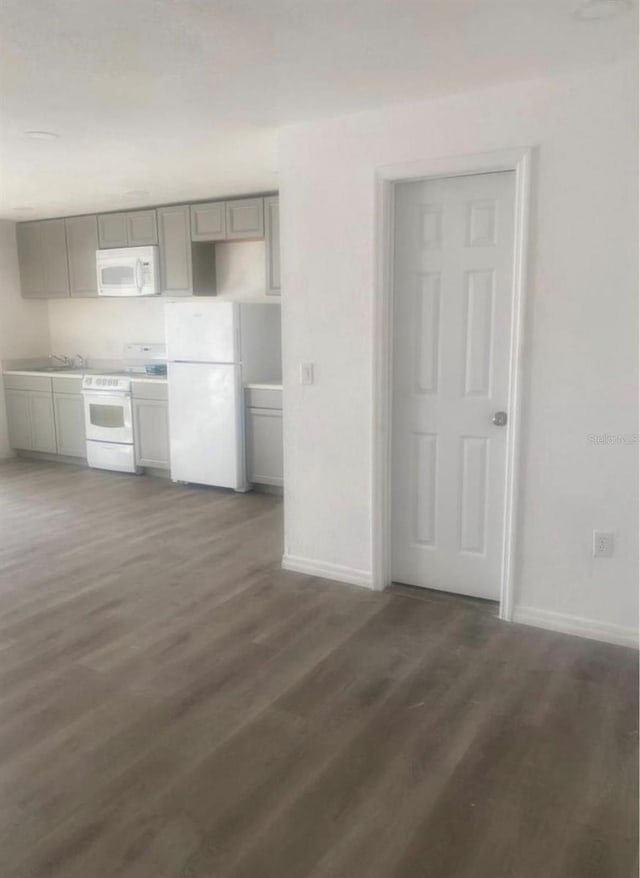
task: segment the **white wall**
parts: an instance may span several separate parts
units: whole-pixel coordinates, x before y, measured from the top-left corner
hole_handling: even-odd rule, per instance
[[[47,306],[46,302],[21,299],[15,228],[15,223],[0,220],[0,359],[5,360],[18,358],[47,356],[49,352],[49,335]],[[0,458],[11,455],[8,443],[3,386],[0,380]]]
[[[637,445],[590,445],[588,434],[637,433],[637,66],[632,60],[578,75],[528,82],[407,106],[285,128],[280,138],[280,178],[283,261],[283,332],[285,399],[285,552],[297,560],[342,578],[367,579],[372,570],[372,373],[375,237],[374,172],[377,166],[526,145],[538,146],[533,186],[530,301],[528,315],[520,537],[516,603],[523,617],[544,624],[578,628],[623,640],[637,621]],[[590,557],[593,528],[616,532],[616,555],[607,561]],[[305,388],[296,381],[299,360],[315,361],[317,384]]]
[[[154,299],[57,299],[48,301],[52,351],[58,354],[74,355],[78,354],[97,360],[119,360],[122,356],[123,345],[129,342],[164,343],[164,305],[168,298]],[[216,274],[218,299],[225,299],[274,301],[265,296],[265,244],[259,242],[231,242],[216,245]]]

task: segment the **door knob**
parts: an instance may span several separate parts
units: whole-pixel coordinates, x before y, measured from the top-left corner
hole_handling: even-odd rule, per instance
[[[492,423],[497,426],[505,426],[507,423],[507,413],[503,411],[498,411],[494,413],[492,419]]]

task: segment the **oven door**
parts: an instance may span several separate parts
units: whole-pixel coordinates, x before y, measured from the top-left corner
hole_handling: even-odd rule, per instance
[[[132,408],[131,397],[129,393],[120,393],[90,392],[84,394],[86,436],[88,440],[102,441],[116,443],[133,443]]]

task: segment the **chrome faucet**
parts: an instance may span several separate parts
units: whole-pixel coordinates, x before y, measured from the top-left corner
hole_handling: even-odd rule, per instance
[[[88,365],[87,358],[77,353],[74,359],[77,364],[78,368],[82,369],[86,369]]]
[[[54,360],[61,362],[65,368],[72,368],[74,364],[73,359],[65,355],[61,356],[53,354],[48,357],[52,365],[54,365]]]

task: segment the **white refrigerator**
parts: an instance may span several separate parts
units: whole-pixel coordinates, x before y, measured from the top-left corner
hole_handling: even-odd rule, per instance
[[[245,460],[244,383],[281,380],[280,311],[279,305],[207,301],[190,301],[165,304],[168,378],[171,478],[176,481],[231,488],[237,491],[248,491]]]

